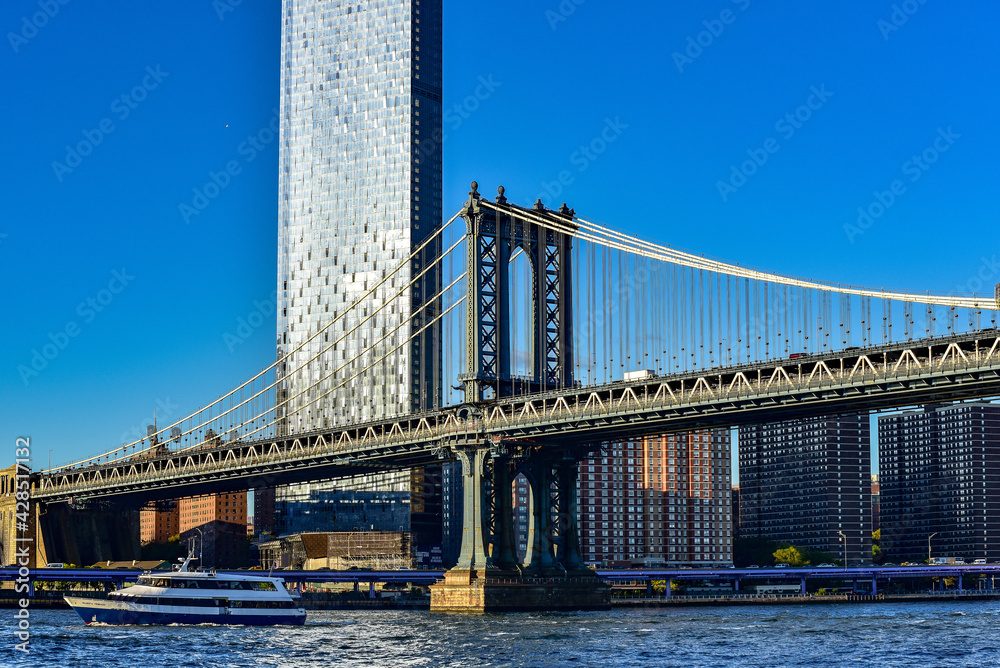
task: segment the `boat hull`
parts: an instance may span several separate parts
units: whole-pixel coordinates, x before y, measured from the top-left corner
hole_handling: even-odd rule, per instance
[[[305,621],[305,612],[301,610],[289,610],[283,614],[277,614],[272,611],[255,611],[219,609],[192,611],[176,606],[169,606],[126,604],[106,601],[65,597],[67,602],[86,624],[96,623],[114,625],[164,625],[173,624],[192,625],[203,624],[272,626],[277,625],[303,625]]]

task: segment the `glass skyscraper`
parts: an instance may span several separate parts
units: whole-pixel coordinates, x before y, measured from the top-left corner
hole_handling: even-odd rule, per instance
[[[283,0],[281,39],[278,290],[278,357],[293,352],[281,369],[279,430],[295,433],[392,416],[438,405],[441,397],[439,328],[433,327],[413,336],[436,315],[437,303],[416,312],[440,290],[440,271],[429,271],[421,280],[412,281],[440,250],[439,242],[431,243],[419,257],[407,259],[441,222],[442,0]],[[410,471],[373,476],[361,482],[364,487],[410,494],[412,489],[427,490],[427,484],[412,485]],[[437,513],[437,531],[440,535],[440,505],[421,492],[411,499],[414,532],[421,530],[423,513]],[[336,324],[294,353],[295,348],[336,318]],[[402,263],[403,267],[372,295],[364,295]],[[358,490],[358,479],[343,485]]]
[[[378,0],[355,4],[336,0],[284,0],[282,22],[281,119],[279,174],[278,354],[283,356],[344,312],[405,259],[441,221],[441,135],[441,1]],[[409,325],[404,322],[439,289],[439,272],[431,272],[367,321],[361,322],[406,285],[439,249],[432,243],[423,257],[411,262],[321,336],[291,356],[284,368],[285,427],[292,433],[385,417],[435,405],[440,392],[435,329],[405,343],[433,315],[433,304]],[[360,324],[360,328],[307,367],[299,367]]]

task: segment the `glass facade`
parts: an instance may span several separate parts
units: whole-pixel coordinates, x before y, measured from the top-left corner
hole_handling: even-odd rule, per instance
[[[280,370],[278,433],[291,434],[392,416],[438,405],[441,393],[439,329],[425,326],[436,315],[434,302],[417,312],[440,289],[440,270],[417,276],[440,251],[439,242],[430,243],[418,258],[409,256],[441,223],[441,0],[372,0],[363,3],[334,0],[283,0],[280,99],[278,310],[277,355],[292,354]],[[440,538],[440,500],[424,499],[423,472],[400,471],[329,484],[325,487],[394,491],[412,501],[414,532],[423,527]],[[313,493],[315,485],[304,489],[278,489],[276,505]],[[296,351],[298,347],[333,320],[335,324]],[[367,294],[385,277],[385,284]]]
[[[305,484],[296,487],[293,495],[292,490],[288,490],[277,517],[280,535],[286,535],[315,532],[339,532],[362,531],[385,532],[408,532],[410,528],[410,510],[408,497],[388,492],[329,490],[320,485]]]
[[[360,4],[331,0],[287,0],[283,1],[279,179],[278,355],[287,354],[336,318],[336,324],[292,355],[282,370],[281,401],[288,401],[282,417],[287,433],[301,433],[338,424],[367,421],[436,405],[440,391],[435,327],[412,338],[433,315],[433,304],[411,322],[410,316],[439,289],[439,271],[431,271],[407,289],[412,279],[440,249],[431,243],[422,257],[404,261],[441,221],[441,1],[377,0]],[[373,294],[364,296],[402,262],[404,266]]]

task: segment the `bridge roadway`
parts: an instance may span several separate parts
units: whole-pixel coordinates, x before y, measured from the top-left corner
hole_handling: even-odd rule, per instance
[[[687,429],[732,426],[758,422],[1000,395],[1000,331],[991,330],[825,354],[803,355],[766,362],[617,382],[595,387],[562,389],[459,406],[387,420],[274,439],[248,442],[211,443],[195,449],[69,468],[38,476],[32,500],[43,503],[122,498],[134,503],[273,485],[338,478],[359,473],[429,465],[452,456],[448,449],[492,443],[524,447],[593,444]]]
[[[638,583],[647,584],[653,581],[702,581],[787,580],[802,583],[803,592],[807,579],[869,580],[874,583],[877,579],[926,578],[931,577],[960,579],[964,576],[979,575],[1000,576],[1000,564],[983,565],[945,565],[905,567],[809,568],[710,568],[598,570],[596,575],[610,583]],[[289,570],[271,571],[220,571],[218,572],[276,576],[291,584],[350,583],[359,584],[389,583],[427,586],[441,580],[445,574],[444,570],[348,571],[305,571]],[[142,571],[135,569],[43,569],[29,570],[27,580],[33,583],[47,581],[78,582],[99,582],[120,587],[126,582],[134,582]],[[0,568],[0,581],[24,581],[17,567]]]

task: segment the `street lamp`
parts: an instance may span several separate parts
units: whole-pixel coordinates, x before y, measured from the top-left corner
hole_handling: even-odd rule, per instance
[[[843,544],[843,553],[844,565],[845,571],[848,567],[847,550],[847,538],[845,534],[841,531],[836,531],[841,537]]]
[[[932,552],[931,547],[931,540],[934,536],[938,535],[938,532],[937,532],[930,534],[928,537],[928,564],[931,564],[931,556]]]
[[[202,530],[198,527],[194,527],[194,529],[199,535],[199,562],[198,566],[202,569],[204,568],[203,557],[203,534]]]

